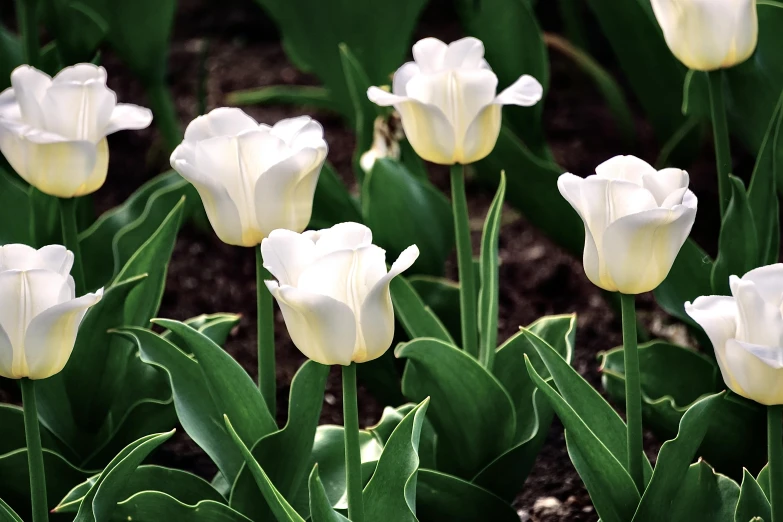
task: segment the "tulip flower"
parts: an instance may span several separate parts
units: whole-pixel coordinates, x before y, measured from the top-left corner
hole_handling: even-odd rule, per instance
[[[416,245],[406,248],[387,273],[384,250],[373,244],[370,228],[356,223],[341,223],[329,229],[298,234],[287,230],[275,230],[261,244],[264,266],[278,281],[266,281],[267,287],[280,306],[289,332],[294,343],[308,358],[327,365],[338,364],[345,366],[378,358],[391,346],[394,330],[394,316],[389,287],[391,280],[414,263],[419,253]]]
[[[118,104],[115,93],[106,86],[106,72],[104,68],[89,64],[80,64],[63,69],[54,78],[26,64],[17,68],[11,74],[11,87],[0,93],[0,150],[12,167],[22,178],[42,192],[62,198],[71,198],[93,193],[103,185],[107,174],[109,153],[106,136],[119,130],[147,128],[152,120],[152,114],[148,109],[130,104]]]
[[[37,250],[25,245],[11,244],[0,247],[0,376],[15,379],[44,379],[60,372],[68,361],[74,346],[79,326],[87,310],[101,300],[103,289],[75,299],[74,280],[69,274],[74,261],[73,254],[60,245],[50,245]]]
[[[697,198],[688,188],[689,177],[686,171],[671,168],[658,171],[644,161],[632,156],[618,156],[596,167],[596,174],[583,179],[570,173],[562,174],[558,180],[559,191],[581,217],[585,227],[585,244],[583,262],[586,275],[596,285],[608,291],[618,291],[625,294],[637,294],[653,290],[665,279],[681,247],[687,238],[694,222],[697,208]]]
[[[192,121],[186,129],[184,140],[171,155],[171,166],[193,185],[200,195],[210,222],[219,238],[227,244],[242,246],[256,246],[273,230],[281,228],[300,232],[305,229],[311,217],[313,198],[319,175],[327,154],[327,145],[323,138],[323,129],[319,123],[306,116],[282,120],[272,127],[257,122],[238,108],[219,108]]]
[[[392,93],[372,86],[367,93],[370,100],[381,106],[394,106],[400,114],[405,134],[417,154],[426,160],[441,164],[468,164],[486,157],[494,148],[501,127],[501,109],[503,105],[532,106],[541,99],[543,91],[541,84],[533,77],[524,75],[496,96],[498,79],[484,59],[484,45],[479,39],[469,37],[447,44],[435,38],[426,38],[413,45],[413,61],[405,64],[394,73]]]
[[[758,23],[755,0],[651,0],[653,11],[662,29],[667,45],[678,60],[691,69],[702,71],[710,71],[722,68],[728,68],[743,62],[751,56],[756,48],[758,32]]]
[[[717,361],[726,385],[736,393],[764,405],[783,405],[783,313],[783,264],[775,264],[752,270],[740,278],[736,276],[730,276],[731,296],[700,296],[693,303],[685,302],[685,310],[704,330],[712,343]]]

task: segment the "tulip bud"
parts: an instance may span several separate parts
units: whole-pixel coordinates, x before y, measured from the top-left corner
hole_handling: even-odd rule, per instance
[[[367,92],[369,99],[380,106],[394,106],[400,114],[405,134],[417,154],[424,159],[439,164],[471,163],[486,157],[494,148],[501,127],[501,106],[506,105],[532,106],[542,98],[543,88],[535,78],[525,74],[496,97],[498,79],[484,59],[484,45],[479,39],[468,37],[448,44],[434,38],[426,38],[413,45],[414,61],[404,64],[394,75],[392,93],[373,86]]]
[[[596,174],[583,179],[569,173],[561,175],[558,180],[558,190],[579,214],[585,225],[585,244],[583,262],[586,275],[596,285],[608,291],[618,291],[625,294],[637,294],[653,290],[666,278],[679,251],[689,234],[695,219],[698,198],[688,189],[689,176],[684,170],[670,168],[658,171],[644,161],[632,156],[618,156],[596,167]]]
[[[783,316],[781,310],[783,303],[783,264],[775,264],[751,270],[741,278],[734,276],[730,277],[731,296],[699,296],[693,303],[685,302],[685,310],[704,330],[711,342],[725,383],[733,392],[765,405],[783,405]]]
[[[199,193],[213,228],[220,239],[227,244],[242,246],[256,246],[274,229],[285,229],[300,232],[305,229],[311,217],[314,193],[322,166],[327,154],[327,145],[323,138],[323,129],[319,123],[306,116],[282,120],[272,127],[257,122],[238,108],[219,108],[192,121],[186,129],[184,140],[174,151],[171,157],[171,166],[193,185]]]
[[[27,377],[31,379],[44,379],[61,371],[67,362],[73,349],[80,324],[87,310],[101,299],[104,289],[75,299],[74,280],[69,274],[74,260],[73,254],[61,245],[50,245],[37,250],[25,245],[11,244],[0,247],[0,376],[15,379]]]
[[[95,192],[103,185],[107,174],[109,153],[106,136],[119,130],[147,128],[153,118],[149,109],[129,104],[118,104],[115,93],[106,86],[106,72],[104,68],[89,64],[79,64],[63,69],[53,78],[35,68],[25,65],[16,68],[11,75],[12,87],[0,93],[0,150],[12,167],[22,178],[42,192],[62,198],[78,197]]]
[[[356,223],[341,223],[329,229],[298,234],[287,230],[275,230],[261,244],[264,266],[278,281],[266,281],[267,287],[281,308],[288,331],[295,345],[307,357],[322,364],[348,365],[352,362],[366,362],[380,357],[390,347],[394,332],[394,315],[389,286],[392,279],[412,265],[420,253],[415,245],[404,250],[387,274],[384,250],[373,244],[370,228]]]
[[[758,23],[755,0],[651,0],[653,11],[663,31],[667,45],[678,60],[690,69],[706,71],[732,67],[743,62],[751,56],[756,48],[758,31]]]

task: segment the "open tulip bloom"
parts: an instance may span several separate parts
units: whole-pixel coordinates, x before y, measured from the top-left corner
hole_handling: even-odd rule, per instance
[[[434,38],[426,38],[413,45],[413,61],[405,64],[394,73],[392,93],[372,86],[367,93],[370,100],[381,106],[393,106],[400,114],[406,136],[417,154],[426,160],[441,164],[468,164],[486,157],[494,148],[501,127],[501,109],[503,105],[533,106],[541,99],[543,91],[541,84],[533,77],[524,75],[496,96],[498,79],[484,58],[484,45],[477,38],[467,37],[448,44]]]
[[[26,64],[17,68],[11,74],[12,87],[0,93],[0,150],[15,171],[26,181],[42,192],[62,198],[71,198],[92,193],[99,189],[106,179],[109,154],[106,136],[119,130],[147,128],[153,118],[149,109],[130,104],[118,104],[115,93],[106,86],[106,69],[90,64],[80,64],[63,69],[54,78]]]

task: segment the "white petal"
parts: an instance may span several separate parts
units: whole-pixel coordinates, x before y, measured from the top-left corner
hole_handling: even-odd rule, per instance
[[[494,104],[490,104],[483,109],[468,127],[464,137],[461,142],[461,146],[457,149],[456,158],[457,162],[463,164],[468,164],[473,163],[482,159],[489,155],[495,147],[501,128],[501,106]]]
[[[15,376],[13,369],[14,350],[12,344],[8,335],[0,325],[0,377],[11,378],[18,378],[22,376]]]
[[[412,52],[415,61],[423,73],[427,74],[439,71],[444,67],[444,61],[448,48],[447,44],[436,38],[429,37],[418,41],[413,47]]]
[[[373,360],[383,355],[390,346],[394,335],[394,313],[389,289],[389,285],[392,279],[412,266],[419,255],[419,249],[414,245],[407,248],[394,263],[389,272],[380,278],[373,286],[363,302],[359,316],[363,339],[365,345],[363,350],[358,350],[360,354],[354,356],[355,362],[364,362]]]
[[[446,116],[438,107],[421,103],[413,99],[394,105],[400,114],[404,132],[408,140],[415,151],[422,159],[435,163],[447,165],[453,164],[457,161],[456,152],[456,132]]]
[[[723,296],[700,296],[693,303],[685,302],[685,311],[692,319],[702,327],[712,344],[715,355],[724,380],[730,388],[734,388],[733,378],[726,364],[726,342],[736,336],[738,311],[736,303],[733,297]]]
[[[74,254],[61,245],[49,245],[37,250],[29,246],[21,244],[8,244],[0,247],[0,270],[21,270],[44,269],[56,272],[64,277],[68,276],[73,265]]]
[[[780,302],[775,300],[766,301],[760,285],[750,279],[740,279],[735,276],[730,276],[730,282],[731,292],[736,300],[739,313],[738,329],[736,339],[742,342],[767,346],[783,346],[783,317],[781,313]]]
[[[121,103],[115,106],[112,112],[108,124],[103,131],[103,135],[108,135],[121,130],[137,130],[147,128],[152,121],[153,117],[152,112],[148,109],[137,105]]]
[[[653,209],[625,216],[613,222],[605,231],[602,248],[599,253],[603,258],[610,276],[620,292],[627,294],[637,294],[653,290],[666,278],[679,251],[689,234],[695,220],[696,211],[683,206],[678,206],[671,209]]]
[[[187,127],[184,138],[188,141],[199,141],[218,136],[234,136],[244,131],[257,129],[259,126],[255,120],[240,109],[236,108],[217,108],[204,115],[195,118]]]
[[[290,336],[294,344],[306,357],[322,364],[330,365],[335,364],[350,365],[356,343],[356,318],[348,306],[329,297],[310,293],[288,286],[280,286],[275,282],[267,281],[266,285],[279,304]]]
[[[362,224],[353,222],[346,222],[337,224],[329,228],[318,231],[315,239],[317,256],[320,257],[338,250],[351,249],[355,249],[372,244],[372,232],[368,227]]]
[[[38,127],[42,127],[44,123],[44,116],[40,105],[48,89],[52,84],[51,78],[45,73],[27,65],[23,65],[15,68],[11,75],[11,84],[21,111],[22,120],[27,124]]]
[[[732,390],[745,397],[764,405],[774,405],[783,404],[783,348],[777,346],[771,347],[750,344],[731,339],[726,344],[726,356],[728,369],[733,379],[732,383],[726,382]]]
[[[643,186],[643,177],[646,175],[654,175],[658,173],[650,164],[634,156],[617,156],[600,164],[596,169],[596,175],[601,178],[627,181],[639,186]]]
[[[483,61],[485,49],[483,43],[475,37],[466,37],[450,43],[445,54],[443,66],[446,68],[455,68],[476,69],[481,68]]]
[[[81,63],[75,65],[66,67],[57,73],[52,80],[52,84],[65,83],[77,83],[96,82],[106,84],[107,78],[105,67],[95,65],[91,63]]]
[[[277,122],[272,128],[270,132],[273,135],[278,137],[291,147],[297,137],[301,136],[310,137],[304,141],[308,143],[314,138],[321,140],[323,137],[323,129],[321,125],[308,116],[299,116],[299,117],[284,119]]]
[[[370,101],[380,106],[392,106],[404,102],[409,101],[409,97],[396,94],[393,94],[385,90],[378,87],[373,86],[368,88],[367,95]]]
[[[421,73],[419,66],[414,62],[407,62],[396,71],[393,77],[392,92],[394,95],[407,96],[407,84],[412,78]],[[375,89],[379,89],[376,86]]]
[[[687,172],[680,169],[669,168],[654,172],[642,172],[642,185],[653,194],[659,206],[663,207],[670,208],[676,204],[680,204],[689,184],[689,177]]]
[[[494,103],[500,105],[515,105],[528,107],[536,104],[543,97],[543,87],[534,77],[527,75],[523,75],[511,85],[505,89],[495,98]]]
[[[771,265],[765,266],[754,269],[742,276],[742,281],[749,281],[755,284],[756,289],[764,300],[768,303],[775,306],[780,306],[783,301],[783,264],[779,263]]]
[[[95,143],[105,136],[104,131],[111,119],[113,111],[116,105],[116,94],[106,87],[105,83],[94,80],[85,83],[71,82],[55,82],[48,90],[41,103],[46,130],[60,135],[72,140],[85,140]]]
[[[262,242],[260,247],[265,268],[276,278],[281,285],[297,286],[301,273],[316,260],[315,243],[301,234],[296,233],[289,230],[279,229],[271,232]]]
[[[43,379],[60,372],[68,361],[73,349],[81,321],[89,308],[99,302],[103,294],[103,288],[92,294],[87,294],[79,298],[70,300],[47,309],[32,319],[26,333],[25,342],[25,349],[29,374],[30,379]]]

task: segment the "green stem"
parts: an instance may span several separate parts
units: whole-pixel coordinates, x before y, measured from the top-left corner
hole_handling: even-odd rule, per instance
[[[625,382],[627,430],[628,470],[640,494],[644,491],[643,462],[644,457],[642,424],[640,374],[637,343],[635,300],[633,295],[621,294],[622,322],[624,349]]]
[[[459,275],[462,345],[463,349],[472,356],[478,357],[477,299],[475,285],[475,278],[469,218],[465,189],[464,176],[464,166],[456,164],[451,167],[451,188]]]
[[[767,406],[768,442],[768,454],[769,462],[771,503],[772,515],[772,522],[783,522],[783,406],[779,405]]]
[[[48,507],[44,465],[37,411],[34,381],[27,378],[21,378],[20,383],[22,394],[26,442],[29,471],[33,522],[48,522]]]
[[[707,72],[709,80],[709,89],[717,170],[720,205],[720,214],[722,220],[731,197],[731,192],[729,176],[732,169],[732,165],[729,136],[723,93],[723,74],[721,70]]]
[[[85,283],[79,242],[78,237],[77,214],[77,198],[59,198],[61,225],[63,245],[74,254],[74,264],[71,273],[75,282],[77,296],[83,295],[85,291],[84,287]]]
[[[350,522],[364,522],[364,512],[362,494],[363,488],[361,466],[361,457],[359,441],[359,430],[357,396],[356,363],[342,367],[343,400],[345,449],[346,477],[348,500],[348,513]]]
[[[256,254],[257,306],[258,377],[259,388],[270,412],[274,418],[276,414],[276,372],[273,298],[263,281],[272,278],[264,267],[260,247],[254,247]]]
[[[34,67],[38,67],[40,46],[39,39],[37,12],[37,0],[16,0],[16,6],[18,27],[22,35],[23,58],[25,63]]]
[[[163,138],[164,143],[168,152],[172,152],[182,141],[183,137],[176,110],[171,94],[166,85],[164,80],[161,80],[147,84],[147,93],[149,101],[154,117],[154,124],[156,124]]]

